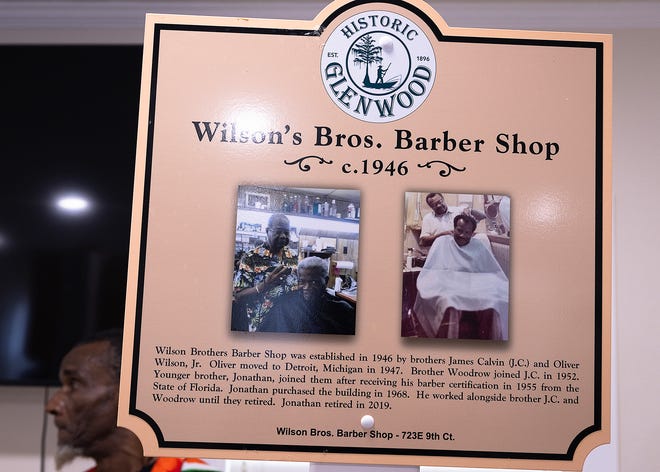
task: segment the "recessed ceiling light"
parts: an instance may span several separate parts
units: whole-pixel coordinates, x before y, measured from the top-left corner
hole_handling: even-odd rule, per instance
[[[61,210],[70,213],[81,213],[85,212],[90,208],[90,204],[89,200],[83,197],[75,195],[69,195],[58,198],[56,203],[57,207]]]

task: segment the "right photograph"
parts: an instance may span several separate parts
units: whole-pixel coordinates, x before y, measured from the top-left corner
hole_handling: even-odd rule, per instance
[[[509,263],[511,230],[510,211],[511,200],[507,195],[449,193],[429,190],[425,192],[405,192],[404,214],[402,306],[401,336],[406,337],[491,340],[504,341],[509,340]]]

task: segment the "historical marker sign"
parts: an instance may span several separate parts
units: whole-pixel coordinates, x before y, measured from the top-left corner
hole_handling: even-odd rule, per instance
[[[147,24],[127,307],[120,423],[138,432],[148,454],[235,458],[422,465],[485,466],[578,470],[592,448],[609,441],[611,37],[600,35],[450,28],[439,14],[421,1],[336,1],[311,21],[147,15]],[[344,298],[354,307],[354,329],[331,334],[260,332],[271,302],[238,309],[237,281],[255,280],[254,297],[263,296],[260,276],[238,278],[237,244],[252,244],[251,233],[268,234],[266,218],[279,211],[288,215],[299,254],[321,252],[320,244],[344,255],[333,276],[350,270],[358,293]],[[424,235],[423,215],[432,211],[426,194],[442,192],[449,209],[481,210],[485,217],[472,239],[447,236],[457,268],[466,263],[461,247],[483,238],[503,272],[483,280],[479,269],[465,269],[482,282],[473,307],[462,307],[444,299],[447,285],[418,273],[438,267],[417,267],[418,253],[407,253],[410,240]],[[349,195],[352,203],[343,210],[306,203],[318,188]],[[306,287],[294,257],[282,280],[298,276],[297,295]],[[425,264],[445,264],[433,245]],[[501,297],[483,316],[480,299]]]

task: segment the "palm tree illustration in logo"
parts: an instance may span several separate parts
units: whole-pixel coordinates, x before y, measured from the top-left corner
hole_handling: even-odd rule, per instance
[[[365,88],[378,89],[386,89],[391,88],[396,84],[398,80],[394,80],[385,82],[384,77],[388,70],[391,64],[384,68],[382,66],[383,59],[382,55],[382,47],[375,44],[375,40],[370,34],[366,34],[358,40],[351,49],[352,54],[355,56],[353,60],[354,64],[360,65],[365,64],[366,66],[365,76],[363,80],[363,85]],[[374,63],[379,64],[377,70],[377,76],[375,82],[372,82],[369,75],[369,66]]]

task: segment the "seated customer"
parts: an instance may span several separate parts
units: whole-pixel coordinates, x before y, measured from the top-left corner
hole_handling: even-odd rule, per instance
[[[492,339],[508,339],[508,279],[490,250],[485,244],[473,237],[477,224],[476,220],[469,215],[459,214],[454,219],[454,228],[453,237],[443,235],[434,241],[424,267],[417,280],[417,297],[413,308],[419,322],[430,337]]]
[[[348,334],[353,335],[355,331],[355,310],[348,302],[332,297],[326,290],[328,268],[322,258],[314,256],[303,259],[298,265],[298,290],[285,294],[278,298],[261,323],[257,331],[274,332],[337,334]]]
[[[426,195],[426,203],[433,210],[423,216],[419,241],[419,252],[425,257],[428,253],[430,248],[435,240],[440,237],[453,234],[453,221],[456,216],[461,213],[467,214],[471,216],[478,222],[486,217],[483,213],[472,208],[466,208],[457,206],[449,207],[446,203],[442,193],[433,192]]]
[[[63,359],[60,366],[60,378],[62,385],[47,402],[46,409],[53,416],[58,432],[58,450],[56,456],[57,470],[77,457],[91,457],[97,465],[87,472],[146,472],[219,471],[199,459],[145,457],[138,437],[130,430],[117,426],[122,339],[120,331],[109,331],[76,346]]]

